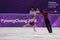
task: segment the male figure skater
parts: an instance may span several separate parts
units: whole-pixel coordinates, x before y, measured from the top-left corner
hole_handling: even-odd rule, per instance
[[[50,13],[54,13],[52,12],[48,12],[45,10],[44,9],[42,15],[43,15],[46,26],[49,33],[52,33],[52,28],[50,24],[50,22],[48,18],[48,14]],[[55,10],[54,12],[56,12]]]

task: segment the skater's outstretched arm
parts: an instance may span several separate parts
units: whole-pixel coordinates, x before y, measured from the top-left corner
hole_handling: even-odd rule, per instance
[[[50,14],[57,13],[56,9],[55,11],[47,12]]]

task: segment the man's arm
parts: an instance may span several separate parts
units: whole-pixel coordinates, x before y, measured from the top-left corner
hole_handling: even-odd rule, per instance
[[[53,11],[51,12],[47,12],[50,14],[57,13],[57,11]]]

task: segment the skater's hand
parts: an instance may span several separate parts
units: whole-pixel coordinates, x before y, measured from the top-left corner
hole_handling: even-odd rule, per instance
[[[54,12],[57,13],[56,9]]]

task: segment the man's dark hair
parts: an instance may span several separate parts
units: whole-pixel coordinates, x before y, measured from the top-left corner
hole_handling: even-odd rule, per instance
[[[45,8],[43,11],[47,11]]]

